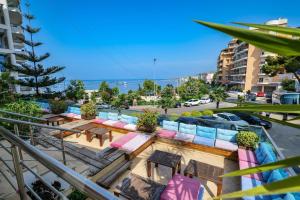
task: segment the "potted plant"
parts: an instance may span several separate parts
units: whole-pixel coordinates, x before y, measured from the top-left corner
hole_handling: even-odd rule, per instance
[[[81,107],[81,118],[84,119],[88,120],[95,119],[96,113],[96,108],[95,104],[91,101],[92,102],[89,102],[85,104],[84,103]]]
[[[51,101],[50,102],[50,109],[53,114],[58,114],[62,113],[66,111],[67,107],[68,106],[66,102],[62,100],[53,100]]]
[[[259,137],[258,136],[255,132],[249,131],[240,131],[237,135],[237,142],[240,148],[241,147],[247,149],[254,149],[257,145],[259,141]]]
[[[157,112],[146,109],[145,109],[143,113],[144,114],[139,115],[138,122],[137,121],[137,126],[138,130],[143,131],[148,133],[152,133],[156,130],[157,124],[158,113]]]

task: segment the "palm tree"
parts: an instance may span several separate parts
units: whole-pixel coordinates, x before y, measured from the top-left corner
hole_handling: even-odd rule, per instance
[[[226,92],[224,87],[219,86],[214,88],[213,88],[210,93],[210,98],[214,101],[216,102],[216,107],[218,110],[220,102],[224,101],[228,96]]]

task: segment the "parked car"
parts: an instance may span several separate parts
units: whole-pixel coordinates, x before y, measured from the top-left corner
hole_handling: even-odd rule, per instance
[[[175,120],[177,122],[187,124],[197,125],[211,127],[209,124],[204,122],[199,119],[191,117],[179,117],[179,118]]]
[[[236,130],[247,129],[249,125],[249,123],[243,120],[236,115],[231,113],[229,113],[223,112],[225,113],[220,113],[213,115],[216,117],[220,119],[221,120],[227,121],[231,123],[232,124],[230,128],[233,130]]]
[[[176,102],[174,106],[174,108],[180,108],[181,107],[181,103],[180,102]]]
[[[157,119],[157,123],[159,126],[163,126],[163,121],[165,120],[170,121],[169,117],[165,115],[159,115]]]
[[[265,97],[265,93],[261,91],[260,91],[258,92],[257,92],[256,96],[259,97]]]
[[[263,119],[260,118],[256,116],[245,113],[239,112],[235,112],[234,114],[241,118],[243,120],[247,122],[252,125],[256,125],[266,127],[264,128],[268,129],[272,127],[272,123]]]
[[[246,100],[249,101],[256,101],[256,94],[254,93],[250,93],[246,95]]]
[[[206,104],[212,102],[210,98],[207,96],[206,97],[202,97],[200,100],[200,104]]]
[[[196,106],[200,104],[200,100],[198,99],[191,99],[187,101],[184,103],[184,106],[191,107],[192,106]]]

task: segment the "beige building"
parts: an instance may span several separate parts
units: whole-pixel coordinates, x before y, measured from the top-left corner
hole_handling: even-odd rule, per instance
[[[291,74],[280,75],[273,77],[269,77],[263,73],[261,69],[265,62],[266,57],[271,56],[276,56],[276,54],[266,52],[250,44],[243,42],[236,41],[233,50],[229,51],[228,52],[228,48],[222,50],[218,59],[218,67],[217,67],[219,83],[225,84],[231,86],[235,86],[242,89],[244,92],[249,90],[255,92],[262,91],[267,93],[271,92],[280,87],[281,81],[286,78],[292,78]],[[287,19],[279,18],[279,19],[266,22],[265,24],[274,25],[287,26],[288,21]],[[233,39],[229,44],[233,45]]]
[[[222,50],[218,58],[217,65],[217,81],[221,84],[227,84],[229,83],[229,79],[230,71],[232,67],[232,63],[234,54],[234,50],[235,48],[238,44],[238,40],[234,39],[232,40],[231,40],[226,48]]]

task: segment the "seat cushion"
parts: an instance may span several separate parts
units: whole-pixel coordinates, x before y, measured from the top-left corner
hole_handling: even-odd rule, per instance
[[[123,146],[126,143],[138,135],[138,134],[134,132],[130,132],[125,135],[119,138],[115,141],[110,144],[111,147],[119,148]]]
[[[236,143],[236,136],[238,132],[239,131],[232,130],[222,129],[218,128],[217,131],[217,139],[219,139],[231,142]]]
[[[112,126],[118,122],[119,121],[110,120],[108,120],[102,123],[105,125]]]
[[[116,122],[118,123],[113,124],[114,127],[119,128],[125,128],[123,127],[127,125],[128,124],[120,121]]]
[[[264,183],[258,180],[243,176],[241,178],[241,189],[244,190],[252,189],[254,187],[259,186],[263,184]],[[266,196],[266,195],[264,196],[260,195],[258,196],[247,196],[242,198],[245,200],[271,200],[270,196]]]
[[[179,124],[178,122],[163,120],[163,129],[167,130],[176,131],[177,133],[179,125]]]
[[[120,121],[128,124],[131,123],[131,116],[126,115],[122,114],[120,117]]]
[[[232,151],[237,151],[238,147],[239,146],[235,143],[230,142],[228,141],[217,139],[216,139],[215,143],[215,147]]]
[[[108,114],[108,118],[109,120],[118,121],[118,113],[113,113],[109,112]]]
[[[170,138],[170,139],[174,138],[177,132],[175,131],[169,130],[161,129],[157,131],[159,137],[166,138]]]
[[[240,149],[239,147],[238,152],[238,156],[239,160],[240,160],[253,163],[258,163],[257,158],[256,160],[256,156],[254,152],[250,150]]]
[[[246,169],[251,167],[255,167],[259,165],[258,164],[246,162],[247,161],[241,161],[240,159],[239,164],[240,169]],[[257,174],[253,174],[243,175],[245,176],[254,179],[252,178],[259,180],[259,181],[263,181],[262,175],[259,173],[255,173]]]
[[[204,137],[201,137],[196,135],[193,141],[193,143],[198,144],[209,146],[213,147],[215,144],[215,140],[213,139],[208,138]]]
[[[74,114],[72,118],[77,119],[81,119],[81,115],[75,114],[75,116]]]
[[[168,183],[166,187],[166,188],[161,195],[160,199],[163,200],[197,200],[199,195],[201,195],[201,184],[198,180],[183,176],[179,174],[176,174]]]
[[[107,121],[108,117],[108,113],[106,112],[99,112],[98,118],[99,117],[101,119],[106,119]]]
[[[187,142],[193,142],[195,136],[190,134],[181,133],[177,133],[175,136],[175,139]]]
[[[197,126],[197,130],[196,134],[197,136],[209,138],[215,140],[216,138],[216,128],[205,127],[203,126]]]
[[[132,152],[136,150],[149,140],[151,137],[151,136],[143,134],[137,134],[136,136],[127,142],[123,145],[122,145],[120,149],[124,150],[128,152]]]
[[[275,159],[274,161],[272,154],[271,156],[270,152],[266,152],[266,155],[264,161],[260,164],[266,164],[271,163],[276,161]],[[267,182],[272,171],[264,171],[266,172],[262,172],[262,174],[264,181],[265,181]]]
[[[136,131],[137,130],[137,126],[134,124],[128,124],[124,126],[124,129],[132,131]]]
[[[259,145],[259,147],[262,153],[263,152],[265,154],[267,154],[268,153],[270,157],[274,160],[277,160],[277,156],[276,156],[272,147],[271,144],[270,144],[266,142],[261,142]]]
[[[182,133],[194,135],[196,135],[196,125],[192,125],[188,124],[180,123],[179,128],[179,132]]]
[[[108,120],[98,118],[92,121],[95,123],[102,124],[104,122]]]

